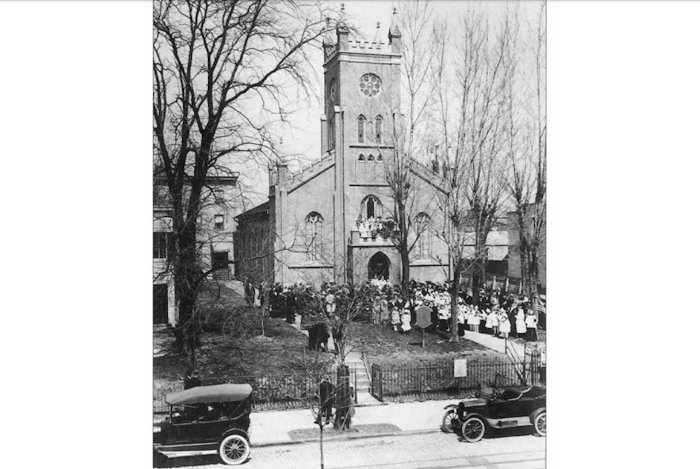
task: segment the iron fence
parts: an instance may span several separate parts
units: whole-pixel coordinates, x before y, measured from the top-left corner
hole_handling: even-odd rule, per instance
[[[477,361],[467,362],[466,377],[454,377],[454,365],[452,361],[424,367],[414,367],[410,366],[400,367],[372,364],[372,394],[378,399],[384,401],[421,399],[436,399],[461,396],[474,392],[484,386],[499,388],[510,386],[517,386],[523,384],[521,364],[514,364],[507,360],[485,362]],[[533,377],[531,371],[528,376]]]
[[[278,410],[306,408],[313,404],[318,405],[319,383],[308,375],[276,374],[268,375],[201,378],[201,385],[210,385],[227,383],[238,384],[250,384],[252,388],[251,402],[253,411]],[[183,390],[182,383],[174,383],[170,386],[163,386],[153,392],[153,414],[162,414],[169,412],[169,406],[164,399],[167,393]],[[355,370],[349,369],[349,386],[356,386],[357,379],[355,375]],[[337,374],[334,370],[329,376],[331,382],[335,387],[337,384]]]

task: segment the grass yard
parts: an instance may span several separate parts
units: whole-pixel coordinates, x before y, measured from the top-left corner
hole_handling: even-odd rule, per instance
[[[502,359],[505,355],[462,338],[457,344],[438,334],[426,332],[425,337],[425,348],[421,348],[421,331],[417,328],[406,334],[401,334],[388,327],[363,323],[355,323],[350,325],[348,337],[355,350],[365,350],[373,363],[385,365],[405,366],[409,365],[424,366],[444,362],[458,356],[466,356],[472,359],[483,361],[498,359]]]

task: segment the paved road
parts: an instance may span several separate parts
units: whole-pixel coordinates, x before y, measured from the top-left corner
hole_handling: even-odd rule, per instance
[[[416,435],[401,435],[389,437],[325,442],[325,469],[419,469],[430,468],[519,469],[545,469],[545,439],[530,435],[509,436],[489,438],[475,444],[459,441],[457,436],[438,433]],[[251,459],[240,467],[248,469],[278,468],[293,469],[312,469],[320,467],[319,443],[306,443],[294,445],[252,448]],[[184,458],[169,461],[169,467],[189,467],[201,469],[226,467],[218,464],[215,457],[200,458]]]

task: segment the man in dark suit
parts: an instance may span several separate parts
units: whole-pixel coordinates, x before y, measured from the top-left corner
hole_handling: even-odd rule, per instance
[[[325,424],[329,423],[332,416],[333,402],[333,386],[326,377],[320,384],[320,408],[317,420],[318,425],[325,418]]]

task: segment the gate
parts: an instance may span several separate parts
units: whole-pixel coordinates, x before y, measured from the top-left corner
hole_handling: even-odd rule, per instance
[[[381,367],[376,364],[372,364],[371,373],[371,393],[373,397],[382,402],[383,402],[382,372]]]

